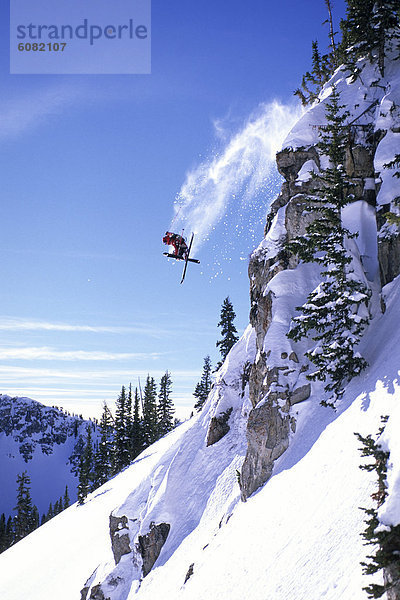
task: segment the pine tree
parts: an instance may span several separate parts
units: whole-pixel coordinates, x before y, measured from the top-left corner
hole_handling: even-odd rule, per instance
[[[36,505],[33,505],[33,516],[32,514],[33,520],[33,526],[32,530],[34,530],[38,528],[40,524],[40,517],[38,509]]]
[[[19,541],[35,529],[37,520],[36,518],[37,508],[36,511],[31,499],[30,488],[31,482],[26,470],[23,473],[17,476],[17,504],[15,508],[17,512],[14,519],[14,538],[15,542]]]
[[[371,62],[377,60],[381,76],[384,76],[386,52],[394,41],[399,39],[399,9],[398,0],[347,0],[346,19],[342,20],[341,27],[343,35],[340,54],[343,61],[349,70],[353,72],[355,77],[360,73],[356,66],[356,62],[359,58],[368,57]]]
[[[50,503],[49,506],[48,511],[46,517],[46,521],[48,521],[52,519],[54,515],[54,513],[52,503]]]
[[[340,54],[342,62],[357,76],[359,72],[356,68],[356,61],[362,56],[366,56],[370,48],[371,28],[370,20],[375,0],[347,0],[346,19],[342,20],[340,24],[342,32],[342,41],[340,45]]]
[[[86,428],[86,443],[80,459],[79,471],[78,494],[78,500],[79,504],[83,504],[86,497],[93,489],[94,474],[93,473],[93,455],[92,432],[92,425],[88,424]]]
[[[124,385],[122,387],[121,392],[117,400],[116,407],[115,426],[114,449],[114,461],[113,472],[118,473],[130,463],[130,439],[128,430],[131,416],[128,417],[128,399]]]
[[[6,520],[5,513],[2,513],[0,517],[0,553],[4,551],[6,548],[5,544],[6,530]]]
[[[6,523],[6,527],[4,541],[5,547],[8,548],[14,543],[14,527],[13,520],[11,516],[9,516]]]
[[[375,0],[371,21],[371,31],[372,29],[371,44],[372,48],[376,48],[377,54],[378,66],[382,77],[384,76],[385,68],[385,60],[389,47],[392,47],[393,41],[397,41],[399,38],[399,0]]]
[[[211,389],[212,382],[211,377],[211,361],[210,356],[207,355],[204,359],[203,369],[200,381],[197,384],[195,390],[193,394],[197,400],[194,407],[197,411],[200,411],[208,397],[209,393]]]
[[[336,47],[335,34],[333,22],[333,18],[332,5],[330,0],[324,0],[328,11],[328,19],[324,22],[329,24],[329,31],[330,45],[332,60],[332,65],[335,69],[338,65],[338,60]]]
[[[316,100],[320,91],[325,83],[327,82],[333,71],[333,66],[331,62],[331,57],[326,54],[321,56],[317,41],[312,41],[312,67],[311,71],[307,71],[302,80],[301,89],[297,89],[295,93],[300,99],[303,105],[309,104]]]
[[[64,510],[70,506],[70,499],[69,497],[68,486],[66,485],[62,503],[63,509]]]
[[[326,54],[321,54],[319,48],[317,40],[312,42],[312,59],[311,57],[312,66],[311,71],[307,71],[303,77],[301,85],[293,94],[298,96],[304,106],[309,104],[315,101],[324,84],[328,81],[339,63],[339,54],[335,38],[336,34],[334,30],[333,22],[332,5],[330,0],[325,0],[328,13],[328,18],[324,23],[329,24],[329,29],[330,51]]]
[[[144,389],[143,408],[143,438],[145,447],[147,447],[153,443],[158,439],[158,431],[157,408],[156,404],[157,394],[157,388],[153,378],[148,375]]]
[[[219,348],[222,359],[217,368],[222,365],[232,347],[238,340],[237,330],[233,322],[236,316],[231,302],[228,296],[226,297],[223,302],[221,309],[220,320],[217,326],[221,328],[221,339],[215,343],[218,349]]]
[[[142,420],[140,417],[140,400],[138,390],[139,389],[135,388],[135,392],[133,412],[132,433],[131,456],[131,460],[133,460],[142,452],[144,448],[143,435],[143,425]]]
[[[158,432],[160,437],[162,437],[173,429],[173,416],[175,411],[173,403],[170,397],[172,388],[171,374],[167,370],[162,377],[160,383],[160,388],[158,398],[159,399],[157,408],[158,420]]]
[[[114,429],[112,415],[105,401],[103,404],[103,410],[99,426],[101,434],[100,440],[95,457],[95,473],[96,487],[105,484],[111,477],[113,472],[114,458]]]
[[[55,516],[59,514],[60,512],[60,505],[59,500],[57,500],[54,505],[54,514]]]
[[[132,388],[131,383],[129,386],[129,390],[127,395],[126,408],[125,427],[128,447],[129,455],[129,459],[131,459],[132,439],[133,415],[132,411],[133,407]]]
[[[312,339],[317,343],[305,354],[317,369],[307,376],[311,380],[328,381],[324,390],[333,394],[321,404],[333,406],[343,393],[344,382],[359,374],[368,364],[355,349],[369,320],[367,308],[370,292],[364,283],[355,279],[350,267],[352,258],[345,245],[345,240],[357,237],[342,226],[341,209],[353,200],[352,185],[348,180],[344,168],[345,154],[348,136],[345,124],[348,115],[339,104],[339,94],[334,88],[326,108],[326,125],[320,128],[319,151],[329,159],[329,168],[314,177],[315,187],[306,210],[317,216],[306,228],[306,234],[293,239],[288,245],[288,250],[297,255],[305,262],[315,262],[323,267],[321,284],[309,295],[306,303],[297,309],[302,313],[294,318],[288,337],[296,341],[312,333]]]
[[[385,592],[396,590],[395,595],[389,596],[397,599],[400,588],[400,560],[399,556],[400,540],[400,525],[382,527],[378,517],[378,509],[383,503],[387,496],[387,473],[389,453],[383,450],[379,443],[379,438],[385,427],[388,417],[382,417],[383,426],[379,430],[377,436],[378,441],[370,435],[365,437],[357,433],[355,434],[362,445],[360,449],[362,457],[372,457],[375,462],[361,465],[361,469],[369,471],[375,471],[377,475],[377,490],[371,496],[377,506],[373,508],[362,508],[367,517],[365,521],[366,527],[362,535],[366,545],[373,545],[373,553],[367,557],[370,562],[362,562],[363,572],[368,575],[375,574],[383,569],[384,585],[373,583],[364,588],[370,598],[381,598]],[[390,570],[390,576],[387,575]]]

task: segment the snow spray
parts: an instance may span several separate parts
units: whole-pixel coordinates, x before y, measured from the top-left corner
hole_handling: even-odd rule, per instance
[[[249,118],[241,130],[230,136],[222,149],[188,173],[175,202],[173,226],[176,231],[184,228],[186,232],[195,232],[195,236],[193,252],[196,253],[206,240],[213,242],[213,233],[218,225],[225,224],[226,237],[231,241],[236,236],[241,238],[240,247],[245,250],[253,248],[256,241],[260,239],[268,206],[279,189],[281,179],[276,169],[275,157],[289,131],[302,114],[302,108],[297,105],[284,105],[277,101],[262,105]],[[216,124],[217,131],[221,124]]]

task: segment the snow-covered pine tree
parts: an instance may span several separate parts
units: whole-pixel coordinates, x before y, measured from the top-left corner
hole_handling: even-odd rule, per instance
[[[339,53],[341,62],[356,76],[360,73],[356,66],[356,61],[362,56],[366,56],[370,50],[371,30],[370,20],[375,0],[347,0],[346,18],[341,21],[340,26],[342,33],[342,40],[339,47]]]
[[[106,403],[104,401],[102,414],[99,427],[100,429],[101,435],[96,454],[95,455],[95,472],[96,488],[108,481],[111,477],[113,472],[114,458],[114,434],[113,419],[110,411]]]
[[[216,347],[219,348],[222,360],[218,363],[217,368],[221,366],[233,345],[239,340],[234,322],[236,315],[233,308],[233,305],[228,297],[226,297],[223,302],[220,315],[220,320],[217,326],[221,328],[221,339],[216,342]]]
[[[355,434],[362,445],[360,449],[362,457],[372,457],[375,462],[361,465],[361,469],[376,472],[378,486],[377,491],[372,494],[372,498],[376,504],[374,508],[362,509],[367,517],[365,521],[366,527],[362,535],[366,545],[372,545],[374,549],[372,554],[368,556],[369,562],[361,562],[365,574],[371,575],[383,570],[384,585],[374,583],[363,588],[371,599],[381,598],[386,592],[389,600],[399,599],[400,589],[400,525],[392,526],[382,526],[378,518],[378,509],[383,503],[387,496],[387,484],[386,480],[389,456],[388,452],[384,451],[379,443],[379,438],[384,430],[387,417],[382,417],[383,426],[379,430],[375,439],[370,435],[365,437],[357,433]]]
[[[381,76],[384,76],[386,54],[389,47],[394,42],[399,39],[399,0],[347,0],[346,19],[342,20],[341,27],[343,35],[340,50],[341,59],[345,65],[355,76],[359,76],[359,71],[356,66],[356,62],[359,58],[368,57],[371,63],[377,60]]]
[[[89,423],[86,428],[86,441],[84,449],[81,455],[80,460],[78,480],[78,503],[82,505],[89,492],[93,491],[94,487],[94,465],[92,435],[92,427]]]
[[[172,430],[174,426],[173,416],[175,411],[172,399],[171,400],[172,384],[171,375],[167,370],[161,378],[158,399],[157,413],[158,415],[158,431],[160,438]]]
[[[211,379],[211,372],[212,368],[210,356],[208,354],[204,359],[203,369],[200,381],[197,384],[193,393],[193,395],[197,400],[194,407],[197,411],[201,410],[208,396],[211,389],[212,380]]]
[[[400,37],[399,26],[399,0],[375,0],[371,20],[371,40],[370,42],[372,50],[376,49],[378,65],[382,78],[385,73],[385,59],[387,55],[387,51],[393,47],[393,42],[398,42]]]
[[[367,363],[355,349],[369,320],[369,314],[367,308],[370,292],[365,283],[356,279],[350,267],[352,258],[346,247],[346,239],[357,237],[342,226],[341,209],[353,200],[352,186],[345,173],[344,164],[348,133],[345,123],[348,116],[341,105],[338,91],[334,88],[326,108],[326,124],[320,128],[318,148],[329,160],[329,168],[314,176],[315,186],[305,212],[315,213],[315,218],[306,228],[306,234],[293,239],[288,245],[288,250],[297,255],[305,262],[315,262],[323,267],[321,284],[309,295],[306,303],[297,309],[302,313],[294,318],[288,337],[296,341],[311,335],[316,344],[305,354],[317,369],[308,375],[309,380],[328,381],[324,389],[332,395],[321,404],[333,406],[343,393],[343,386],[346,381],[357,375],[366,367]]]
[[[130,414],[128,417],[128,400],[125,388],[123,385],[121,391],[116,403],[115,423],[114,446],[114,457],[113,473],[115,474],[119,472],[130,463],[130,440],[128,428],[130,421]]]
[[[158,439],[158,431],[157,408],[156,402],[157,398],[157,390],[154,378],[148,375],[144,389],[143,402],[143,436],[144,446],[147,447],[153,443]]]
[[[17,476],[17,503],[14,509],[17,511],[14,520],[14,542],[17,542],[33,531],[38,526],[37,517],[38,513],[37,508],[33,505],[30,490],[31,481],[26,471],[23,472],[23,473]]]

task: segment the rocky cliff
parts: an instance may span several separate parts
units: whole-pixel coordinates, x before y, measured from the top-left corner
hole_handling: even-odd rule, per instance
[[[319,273],[309,265],[297,265],[296,257],[288,255],[285,245],[297,236],[303,235],[313,215],[304,211],[307,197],[316,184],[311,175],[321,169],[324,157],[320,156],[317,146],[319,126],[324,122],[324,107],[334,84],[339,91],[343,102],[350,111],[345,169],[353,185],[354,205],[343,210],[343,218],[350,231],[359,233],[352,254],[374,295],[370,311],[375,312],[380,289],[400,273],[400,238],[398,228],[388,224],[385,215],[389,210],[397,214],[396,199],[400,194],[394,171],[383,166],[392,159],[400,144],[400,87],[389,77],[395,73],[387,74],[388,79],[382,80],[374,66],[362,64],[362,78],[351,84],[340,69],[324,89],[318,101],[295,126],[277,156],[277,167],[284,180],[280,194],[271,207],[267,222],[265,239],[251,257],[249,269],[251,306],[250,321],[256,332],[257,358],[250,370],[250,397],[252,406],[247,425],[248,448],[241,472],[242,499],[245,500],[271,477],[275,460],[288,448],[291,436],[296,430],[296,405],[310,397],[311,386],[306,377],[309,365],[304,356],[304,346],[290,342],[286,336],[295,309],[292,298],[304,300],[320,281]]]

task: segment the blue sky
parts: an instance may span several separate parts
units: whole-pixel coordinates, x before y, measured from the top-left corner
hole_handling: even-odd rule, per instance
[[[265,152],[274,151],[277,126],[290,120],[296,112],[292,94],[310,65],[311,41],[316,38],[327,44],[325,2],[318,0],[268,2],[264,0],[199,2],[175,0],[168,2],[152,1],[152,75],[9,75],[9,15],[3,4],[1,17],[0,96],[1,223],[0,392],[23,395],[89,415],[98,415],[103,400],[114,401],[121,386],[153,374],[158,380],[167,368],[172,373],[174,396],[180,414],[194,403],[191,394],[200,374],[204,356],[209,353],[215,363],[218,357],[215,345],[221,302],[229,294],[237,313],[236,326],[241,333],[248,322],[247,256],[262,237],[264,215],[281,181]],[[189,184],[204,217],[207,200],[215,208],[214,193],[225,194],[220,214],[210,214],[206,242],[197,246],[200,267],[191,264],[185,284],[179,285],[181,267],[164,259],[161,239],[174,216],[174,200]],[[217,169],[221,180],[197,190],[197,185]],[[235,181],[245,160],[254,167],[250,175]],[[336,24],[344,14],[344,1],[334,1]],[[179,227],[185,225],[186,207],[178,216]]]

